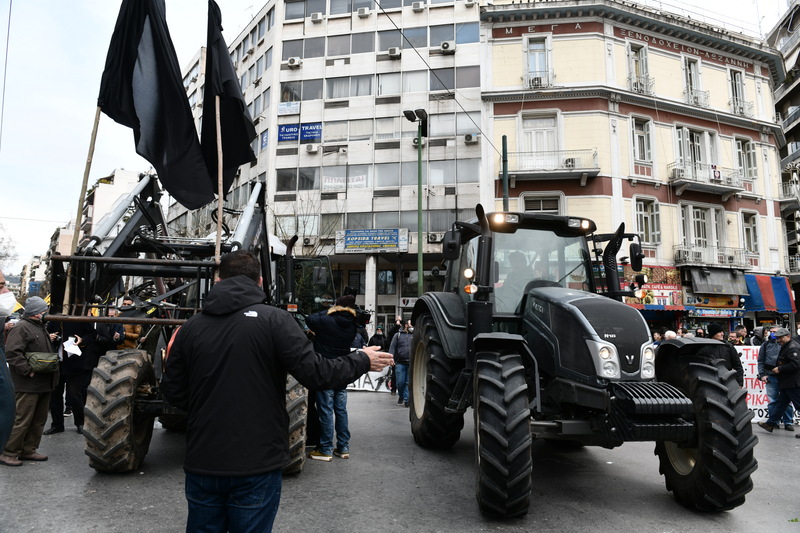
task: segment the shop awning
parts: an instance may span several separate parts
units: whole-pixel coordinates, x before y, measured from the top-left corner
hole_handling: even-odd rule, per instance
[[[703,268],[692,268],[691,273],[693,292],[697,294],[743,295],[748,293],[748,288],[740,271],[725,269]]]
[[[745,309],[748,311],[774,311],[782,313],[794,313],[796,310],[792,291],[788,279],[780,276],[774,276],[746,274],[745,279],[748,288],[749,296],[745,296]]]

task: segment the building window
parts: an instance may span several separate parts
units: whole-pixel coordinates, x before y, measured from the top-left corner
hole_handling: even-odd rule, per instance
[[[406,28],[402,31],[405,38],[402,41],[402,48],[406,49],[419,48],[424,48],[428,46],[428,27],[417,27],[415,28]]]
[[[302,100],[305,101],[309,100],[322,99],[323,85],[323,79],[313,79],[311,80],[304,80],[302,83]]]
[[[372,229],[372,212],[368,213],[347,213],[346,225],[346,229]]]
[[[694,179],[710,179],[710,165],[716,163],[717,156],[716,145],[716,133],[695,130],[679,126],[677,130],[678,158],[679,162],[686,172]]]
[[[301,1],[296,1],[294,2],[286,2],[285,7],[285,19],[288,20],[296,19],[300,19],[304,18],[305,14],[305,2]]]
[[[277,236],[282,239],[288,239],[297,233],[296,228],[296,219],[294,215],[290,215],[286,216],[275,216],[275,228]]]
[[[637,232],[642,243],[647,244],[657,244],[661,242],[660,237],[660,220],[659,205],[656,200],[648,199],[640,199],[636,199],[636,218]]]
[[[651,148],[650,125],[650,120],[634,118],[633,123],[634,121],[633,136],[633,141],[634,159],[637,161],[651,162]]]
[[[303,57],[303,42],[302,38],[297,40],[289,40],[283,42],[283,51],[282,60],[285,61],[292,57]]]
[[[688,204],[682,204],[681,210],[682,245],[687,246],[692,246],[700,248],[707,248],[713,245],[719,247],[724,247],[724,212],[718,208],[705,207]]]
[[[442,68],[440,69],[431,69],[430,80],[430,90],[433,91],[448,90],[452,91],[455,87],[455,68]]]
[[[354,289],[356,289],[358,294],[365,294],[365,285],[366,271],[356,271],[352,270],[348,272],[348,286]]]
[[[320,214],[320,237],[334,237],[337,231],[343,230],[343,215],[340,213],[332,213],[328,214]]]
[[[557,196],[544,196],[524,195],[522,198],[524,212],[529,212],[560,215],[560,198]]]
[[[352,35],[351,50],[353,54],[360,53],[370,53],[374,52],[375,42],[375,36],[374,32],[365,32],[363,33],[357,33]]]
[[[350,49],[351,35],[339,35],[337,36],[328,36],[327,52],[327,56],[331,56],[350,55]]]
[[[531,88],[548,86],[551,85],[551,79],[546,38],[528,38],[527,43],[526,57],[527,65],[526,72],[527,86]]]
[[[394,271],[388,270],[377,271],[377,293],[383,295],[392,295],[396,294],[396,288],[395,275]]]
[[[742,71],[732,70],[730,72],[730,89],[732,109],[733,112],[740,115],[745,114],[745,99],[744,78],[744,74]]]
[[[631,90],[641,93],[649,93],[649,81],[647,61],[647,48],[641,45],[631,44],[629,50],[629,72],[631,83]]]
[[[757,164],[755,144],[751,141],[744,139],[735,139],[737,168],[744,179],[753,180],[757,178]]]
[[[758,217],[757,213],[742,213],[742,218],[744,247],[747,253],[755,254],[759,254],[759,248],[758,231],[757,227],[758,223]]]
[[[301,100],[301,93],[302,81],[290,81],[288,82],[281,82],[281,102],[297,102]]]

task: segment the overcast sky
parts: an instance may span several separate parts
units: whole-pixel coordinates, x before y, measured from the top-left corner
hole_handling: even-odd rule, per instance
[[[16,274],[31,256],[45,253],[53,231],[75,217],[105,57],[120,5],[118,0],[0,0],[0,51],[7,56],[7,74],[0,73],[5,89],[0,159],[0,224],[3,232],[15,242],[18,259],[4,270],[8,274]],[[786,0],[695,0],[690,2],[646,0],[641,3],[684,14],[755,34],[768,32],[786,9]],[[119,168],[135,171],[147,171],[151,166],[135,153],[132,132],[102,114],[89,184]],[[168,24],[181,66],[185,66],[205,42],[207,3],[203,0],[166,0]],[[231,43],[265,3],[261,0],[217,0],[221,8],[226,42]],[[12,6],[9,32],[9,2]]]

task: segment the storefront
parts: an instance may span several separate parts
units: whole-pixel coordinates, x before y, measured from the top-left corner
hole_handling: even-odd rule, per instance
[[[755,325],[774,324],[788,327],[793,330],[796,309],[793,292],[788,279],[782,276],[776,276],[745,274],[745,280],[749,295],[744,296],[744,306],[747,318],[752,320]]]
[[[709,324],[713,322],[721,325],[729,332],[742,322],[745,313],[743,297],[748,294],[744,272],[740,270],[708,267],[690,267],[684,269],[682,273],[684,282],[683,289],[683,302],[686,309],[685,325],[690,331],[700,328],[707,330]]]
[[[656,331],[661,328],[674,330],[682,325],[685,309],[682,300],[682,295],[679,271],[673,267],[651,266],[643,266],[642,271],[638,273],[633,271],[629,265],[625,265],[621,276],[623,289],[627,289],[635,280],[635,276],[640,273],[647,275],[648,281],[644,288],[644,296],[641,298],[625,297],[623,302],[639,310],[647,322],[651,331]]]

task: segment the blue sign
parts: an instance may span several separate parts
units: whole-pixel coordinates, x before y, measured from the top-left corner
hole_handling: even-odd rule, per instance
[[[268,144],[268,136],[269,130],[265,130],[261,135],[261,150],[267,148]]]
[[[365,229],[336,231],[336,253],[367,253],[390,252],[408,252],[408,231],[405,227],[398,229]]]
[[[318,123],[301,124],[300,141],[320,141],[322,136],[322,123],[318,122]]]
[[[292,124],[288,125],[279,125],[278,130],[278,142],[289,141],[297,141],[299,138],[299,134],[300,128],[298,124]]]

